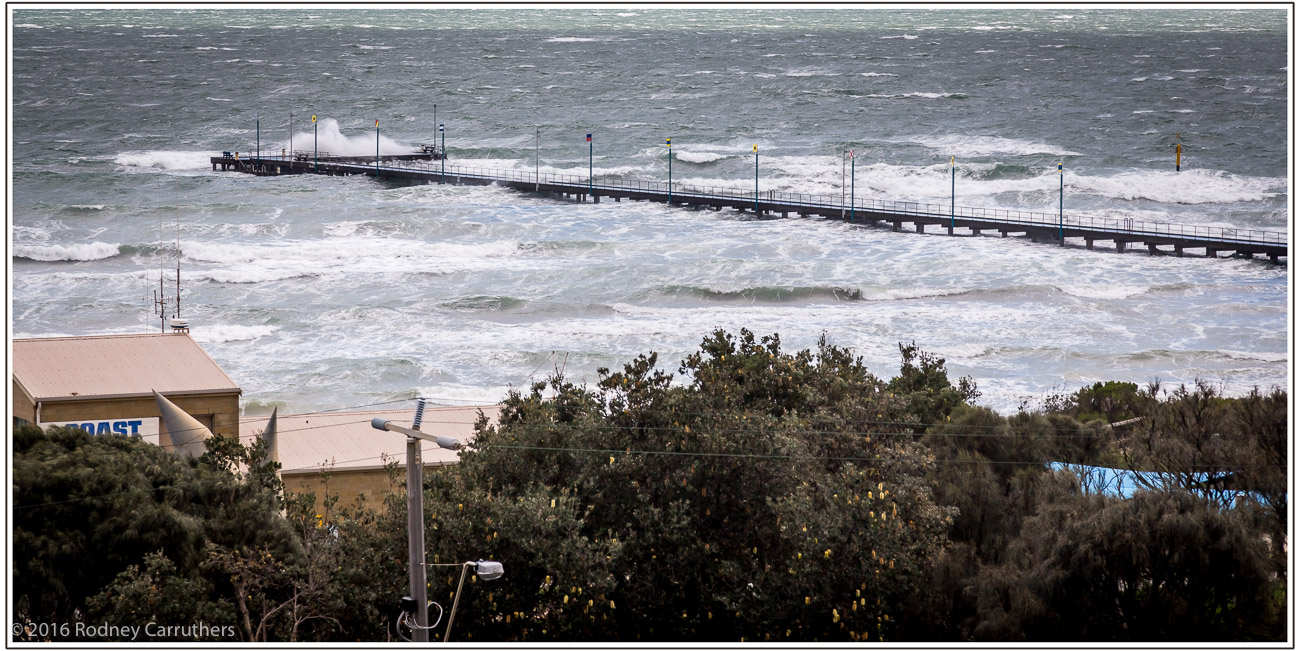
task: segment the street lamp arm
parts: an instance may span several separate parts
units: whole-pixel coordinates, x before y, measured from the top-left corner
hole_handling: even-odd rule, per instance
[[[435,443],[444,449],[457,450],[463,446],[460,441],[446,436],[436,436],[413,429],[395,425],[391,421],[377,417],[371,421],[372,428],[404,434],[411,437]]]

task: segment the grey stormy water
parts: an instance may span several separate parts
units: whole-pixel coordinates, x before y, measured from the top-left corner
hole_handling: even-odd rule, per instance
[[[879,376],[897,372],[897,342],[913,341],[979,382],[985,405],[1009,412],[1023,399],[1102,380],[1185,382],[1204,377],[1234,393],[1288,383],[1288,270],[1265,262],[1121,255],[1016,240],[910,234],[823,220],[748,220],[736,215],[628,203],[566,204],[497,187],[397,186],[365,178],[259,177],[210,171],[207,156],[257,146],[256,110],[263,150],[286,148],[306,149],[313,143],[309,115],[320,115],[320,150],[372,153],[376,118],[391,150],[431,141],[443,121],[451,158],[460,164],[532,171],[587,174],[587,133],[594,133],[594,173],[602,180],[667,178],[664,137],[674,138],[673,182],[752,189],[754,143],[761,148],[760,188],[834,195],[842,191],[842,150],[855,149],[854,184],[858,198],[948,203],[950,155],[958,161],[957,204],[1055,212],[1062,160],[1068,214],[1289,231],[1287,12],[1279,9],[1053,9],[975,10],[795,9],[153,9],[39,8],[12,11],[12,328],[14,337],[156,331],[150,294],[181,243],[184,311],[194,335],[242,388],[248,412],[327,409],[426,395],[448,402],[490,402],[559,366],[577,381],[654,349],[671,369],[714,328],[779,334],[790,349],[812,346],[821,334],[855,349]],[[1183,172],[1173,170],[1175,132],[1185,145]]]

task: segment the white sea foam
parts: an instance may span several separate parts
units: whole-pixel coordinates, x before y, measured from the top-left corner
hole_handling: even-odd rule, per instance
[[[729,155],[715,152],[697,151],[678,151],[673,154],[674,158],[689,163],[703,164],[725,159],[730,157]]]
[[[1057,286],[1061,291],[1070,295],[1083,298],[1106,299],[1129,299],[1147,293],[1151,288],[1145,285],[1104,284],[1097,283],[1084,285],[1080,284],[1064,284]]]
[[[865,72],[860,74],[859,72],[860,76],[869,77],[898,77],[899,75],[891,73],[869,72]]]
[[[1158,170],[1134,170],[1110,176],[1079,176],[1067,174],[1066,184],[1079,190],[1117,199],[1132,200],[1143,199],[1172,204],[1205,204],[1261,201],[1278,195],[1285,190],[1285,179],[1240,176],[1221,171],[1195,169],[1181,172]]]
[[[585,37],[556,37],[547,39],[546,42],[559,43],[595,42],[599,41],[602,39]]]
[[[118,165],[130,168],[153,168],[167,170],[185,170],[204,169],[208,167],[208,157],[217,154],[213,152],[157,150],[155,151],[134,151],[121,153],[114,158],[114,162]]]
[[[1233,359],[1240,360],[1257,360],[1269,363],[1286,363],[1291,357],[1286,353],[1282,352],[1252,351],[1243,351],[1235,350],[1221,349],[1214,352],[1220,355]]]
[[[1060,156],[1078,156],[1078,153],[1048,144],[1029,140],[986,136],[976,136],[951,134],[940,136],[914,136],[907,139],[909,141],[959,157],[981,157],[996,154],[1028,155],[1045,154]]]
[[[865,95],[865,97],[881,99],[901,99],[916,98],[933,99],[952,98],[963,99],[968,96],[962,93],[907,92],[909,93],[885,94],[871,94]]]
[[[448,273],[471,270],[493,270],[503,268],[536,269],[541,263],[535,258],[525,259],[520,256],[518,242],[503,240],[481,243],[433,243],[395,238],[359,236],[354,235],[315,240],[276,241],[264,244],[220,244],[205,242],[183,242],[182,249],[187,260],[203,263],[214,263],[221,266],[204,266],[187,274],[192,278],[222,283],[258,283],[331,274],[414,273]]]
[[[13,248],[13,258],[24,258],[37,261],[88,261],[104,259],[118,255],[120,251],[120,243],[92,242],[90,243],[62,245],[30,245],[16,244]]]
[[[187,272],[187,278],[198,281],[209,281],[228,284],[248,284],[263,283],[300,278],[308,278],[318,276],[316,272],[300,267],[295,267],[275,265],[272,269],[265,264],[261,264],[256,267],[242,267],[230,269],[217,269],[194,271]]]
[[[191,331],[191,336],[196,342],[208,344],[215,343],[224,343],[234,341],[253,340],[270,335],[280,328],[274,326],[262,325],[250,326],[227,324],[219,324],[215,325],[196,325]]]

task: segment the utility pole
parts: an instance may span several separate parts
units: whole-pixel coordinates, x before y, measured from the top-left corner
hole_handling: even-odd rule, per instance
[[[416,623],[419,628],[412,628],[412,641],[417,642],[429,642],[428,630],[422,627],[428,626],[427,587],[425,560],[423,505],[423,468],[420,449],[421,441],[413,436],[407,436],[406,448],[407,482],[409,579],[411,596],[417,603]],[[416,413],[412,426],[413,430],[419,431],[425,406],[425,399],[419,398]]]
[[[425,561],[423,505],[423,467],[420,450],[420,440],[433,442],[445,449],[458,450],[461,446],[460,442],[447,436],[435,436],[419,431],[426,402],[424,398],[419,398],[412,428],[398,426],[385,419],[376,417],[370,422],[373,428],[407,435],[407,485],[409,586],[412,599],[416,602],[415,624],[412,628],[412,642],[428,642],[428,615],[427,582]]]

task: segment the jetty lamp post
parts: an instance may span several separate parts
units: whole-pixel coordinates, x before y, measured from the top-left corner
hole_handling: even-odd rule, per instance
[[[586,139],[589,145],[589,190],[588,197],[593,197],[594,156],[594,145],[592,141],[592,133],[586,134]]]
[[[1064,247],[1063,224],[1063,190],[1064,186],[1063,167],[1063,162],[1058,162],[1058,171],[1060,178],[1060,189],[1058,237],[1060,242],[1060,246]]]
[[[755,202],[754,209],[756,214],[759,214],[759,166],[758,149],[757,144],[753,144],[753,150],[755,161]]]
[[[319,172],[318,144],[317,123],[316,115],[312,116],[313,130],[313,141],[314,163],[314,171]]]
[[[849,150],[843,150],[841,156],[842,162],[841,195],[841,219],[845,219],[845,194],[847,187],[846,181],[847,157],[849,154]]]
[[[955,156],[951,156],[950,161],[952,181],[952,186],[950,210],[950,218],[949,235],[953,234],[955,226]]]
[[[419,431],[426,400],[420,397],[411,429],[402,427],[382,418],[373,418],[371,424],[376,429],[407,435],[406,456],[408,524],[408,548],[410,597],[415,601],[415,624],[412,628],[412,642],[428,642],[428,609],[424,538],[423,479],[423,466],[420,453],[420,441],[430,441],[445,449],[457,450],[462,446],[458,440],[445,436],[435,436]]]
[[[293,148],[292,144],[293,140],[293,113],[291,110],[289,113],[289,154],[291,158],[293,154]]]
[[[535,125],[535,191],[540,191],[539,159],[540,137],[540,127]]]
[[[503,577],[504,571],[501,562],[480,560],[478,561],[469,561],[462,564],[462,571],[451,609],[448,616],[448,622],[444,638],[444,643],[449,641],[453,620],[456,613],[460,595],[468,568],[474,565],[477,577],[486,580],[495,580]],[[456,565],[454,564],[437,564],[441,565]]]
[[[440,158],[441,162],[440,183],[445,183],[445,162],[446,158],[445,141],[445,126],[440,123],[438,128],[441,139],[441,154]]]
[[[254,115],[256,123],[256,157],[258,161],[255,165],[255,172],[256,170],[256,165],[260,164],[260,113],[255,110]]]
[[[672,205],[672,182],[671,165],[672,161],[671,142],[671,137],[667,137],[666,141],[668,160],[668,204]]]
[[[851,149],[849,152],[850,164],[850,202],[849,221],[852,222],[855,216],[854,210],[856,201],[855,184],[855,151]]]
[[[376,143],[376,162],[375,166],[376,170],[376,178],[379,178],[380,144],[380,139],[379,120],[375,119]]]

